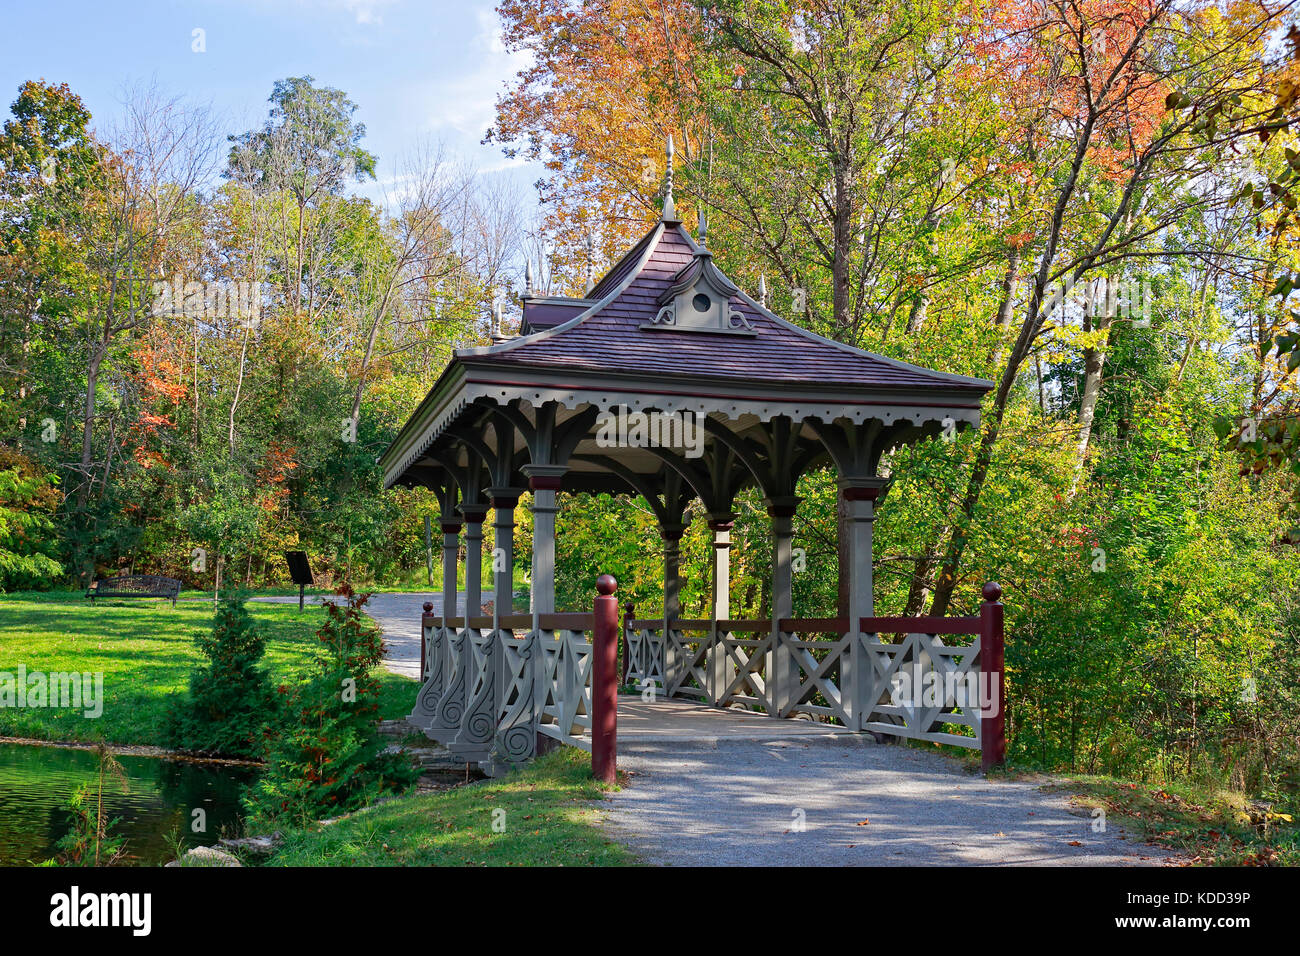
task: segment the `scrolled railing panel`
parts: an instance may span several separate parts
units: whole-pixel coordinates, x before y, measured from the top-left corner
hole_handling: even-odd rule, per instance
[[[422,667],[424,678],[416,697],[416,701],[408,718],[409,722],[422,729],[431,727],[435,723],[438,705],[446,691],[450,677],[454,672],[454,661],[451,655],[450,646],[453,633],[434,620],[426,619],[422,626],[422,644],[423,652]]]
[[[466,674],[464,709],[458,732],[448,745],[448,749],[469,762],[486,761],[489,757],[497,727],[499,691],[501,686],[501,676],[498,672],[502,655],[501,639],[513,637],[511,632],[469,630],[468,663]]]

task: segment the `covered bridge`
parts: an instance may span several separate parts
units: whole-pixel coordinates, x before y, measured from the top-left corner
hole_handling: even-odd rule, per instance
[[[980,670],[980,618],[888,620],[873,618],[872,523],[885,481],[876,473],[881,456],[899,445],[979,423],[981,400],[992,383],[910,365],[823,338],[786,321],[766,307],[762,283],[755,298],[741,290],[717,267],[704,239],[685,230],[672,204],[670,155],[669,189],[660,221],[581,298],[534,296],[530,281],[523,297],[522,335],[458,352],[381,459],[386,485],[426,486],[439,496],[443,537],[444,605],[425,616],[424,682],[410,720],[453,750],[495,768],[528,758],[549,738],[583,745],[589,724],[590,610],[555,608],[555,520],[561,492],[641,495],[657,515],[664,548],[663,616],[625,622],[623,654],[627,680],[669,697],[689,697],[716,707],[741,707],[781,718],[802,715],[857,731],[871,730],[979,747],[979,718],[969,699],[897,700],[898,675],[921,667],[957,686]],[[841,605],[838,618],[807,621],[792,619],[792,537],[799,476],[824,465],[835,467],[841,498]],[[729,595],[729,546],[736,494],[750,486],[759,488],[771,520],[773,557],[770,616],[761,620],[732,620]],[[713,536],[712,611],[708,620],[681,619],[678,562],[686,508],[699,498]],[[515,510],[525,490],[532,492],[533,547],[530,607],[514,607],[511,576]],[[490,510],[497,549],[490,617],[481,615],[483,524]],[[456,566],[463,531],[467,616],[458,615]],[[945,645],[939,634],[967,635]]]

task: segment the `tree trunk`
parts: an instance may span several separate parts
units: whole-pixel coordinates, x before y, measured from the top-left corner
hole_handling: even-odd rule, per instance
[[[1020,262],[1021,252],[1020,248],[1012,248],[1008,260],[1006,273],[1001,286],[1001,300],[997,320],[999,328],[1006,330],[1010,327],[1013,314],[1013,297],[1015,281]]]
[[[934,569],[939,555],[938,549],[950,532],[949,527],[943,527],[937,533],[924,554],[917,559],[915,569],[909,587],[909,591],[904,610],[903,617],[919,616],[931,587]]]
[[[199,351],[200,339],[198,314],[194,317],[193,330],[194,334],[192,364],[194,415],[192,430],[193,438],[193,450],[196,456],[198,451],[201,439],[200,411],[199,370]]]
[[[907,327],[907,333],[914,336],[920,333],[925,321],[928,305],[928,296],[921,292],[912,301]]]
[[[248,342],[251,331],[250,325],[246,324],[241,349],[236,388],[230,407],[229,420],[228,443],[229,452],[233,456],[235,452],[235,424],[236,412],[242,393],[242,384],[245,373],[245,368]]]
[[[833,291],[833,319],[837,335],[849,326],[849,287],[850,275],[849,264],[852,236],[852,213],[846,169],[847,157],[841,157],[835,166],[835,206],[833,226],[833,256],[832,269]]]
[[[93,432],[95,415],[97,382],[100,369],[107,352],[106,346],[97,346],[92,353],[87,369],[86,386],[86,394],[83,412],[83,431],[80,463],[81,481],[77,494],[78,508],[84,508],[88,500],[90,485],[90,475],[93,452]]]
[[[1090,441],[1096,408],[1100,394],[1105,353],[1103,346],[1095,348],[1086,348],[1084,352],[1085,373],[1079,408],[1079,434],[1075,464],[1075,475],[1071,495],[1077,490]],[[1099,315],[1095,324],[1096,331],[1108,331],[1110,317]],[[1092,331],[1094,327],[1089,316],[1085,316],[1084,331]]]

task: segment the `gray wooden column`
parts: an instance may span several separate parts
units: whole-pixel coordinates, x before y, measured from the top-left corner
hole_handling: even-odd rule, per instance
[[[708,526],[713,534],[711,561],[712,599],[710,644],[706,661],[706,691],[709,703],[715,707],[734,675],[734,669],[721,642],[723,638],[717,623],[730,618],[730,592],[729,553],[731,545],[731,531],[734,526],[735,514],[729,513],[712,513],[708,515]]]
[[[443,614],[445,627],[448,619],[457,615],[457,568],[459,553],[459,534],[461,527],[461,520],[444,516],[440,523],[443,536],[442,557]]]
[[[680,663],[673,643],[669,635],[670,628],[681,616],[680,541],[686,529],[686,524],[660,522],[660,529],[663,546],[664,572],[664,593],[662,638],[664,687],[659,690],[666,694]]]
[[[876,504],[886,480],[880,478],[840,479],[841,504],[845,517],[847,563],[849,631],[857,631],[860,617],[874,616],[873,573],[873,527]]]
[[[793,613],[792,584],[792,553],[793,519],[800,498],[790,496],[764,500],[772,523],[773,545],[771,611],[771,650],[768,660],[769,698],[772,704],[770,716],[783,716],[793,698],[798,672],[788,650],[782,643],[779,620],[784,617],[791,617]]]
[[[465,520],[466,558],[465,567],[466,617],[481,615],[482,595],[481,581],[482,559],[483,523],[488,507],[481,505],[462,505],[460,510]]]
[[[712,577],[712,617],[714,621],[730,618],[730,570],[729,553],[731,545],[731,531],[734,526],[735,515],[729,513],[724,515],[712,514],[708,516],[708,526],[713,534],[711,567]]]
[[[494,569],[494,629],[498,628],[500,616],[513,614],[513,599],[514,513],[522,490],[517,488],[498,488],[487,489],[494,515],[493,565]],[[499,562],[504,565],[501,569],[496,569]]]
[[[661,525],[661,535],[663,542],[664,572],[664,616],[666,621],[681,618],[680,542],[685,530],[685,525]]]
[[[567,466],[530,464],[522,466],[521,470],[529,477],[529,486],[533,496],[533,518],[531,608],[536,629],[538,615],[555,613],[555,566],[557,497]]]
[[[881,494],[886,480],[876,477],[866,478],[841,478],[839,482],[841,510],[845,517],[844,533],[847,564],[844,576],[848,584],[847,632],[854,642],[848,660],[847,673],[841,674],[843,700],[853,729],[862,729],[875,705],[878,694],[871,662],[861,643],[865,638],[860,631],[860,618],[874,616],[873,571],[873,530],[876,502]]]

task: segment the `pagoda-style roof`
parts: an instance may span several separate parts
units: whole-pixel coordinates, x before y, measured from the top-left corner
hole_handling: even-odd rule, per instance
[[[465,416],[492,405],[532,410],[552,401],[561,409],[560,420],[587,408],[694,412],[720,422],[736,434],[783,416],[802,429],[806,423],[879,421],[884,426],[913,425],[915,434],[935,434],[949,418],[959,426],[978,425],[981,399],[993,383],[912,365],[829,340],[786,321],[737,288],[674,216],[657,224],[580,299],[526,296],[521,336],[492,346],[460,350],[382,458],[387,486],[412,479],[406,473]],[[657,457],[646,455],[632,470],[649,475],[662,466]]]

